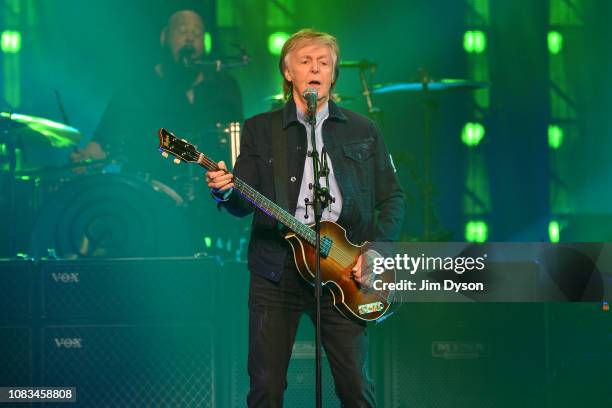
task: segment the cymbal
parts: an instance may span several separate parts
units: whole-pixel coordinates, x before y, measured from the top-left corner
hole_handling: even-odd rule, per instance
[[[80,162],[76,162],[63,165],[42,167],[38,168],[31,168],[20,170],[13,173],[16,178],[35,178],[39,177],[48,178],[56,178],[66,174],[75,175],[70,171],[77,168],[81,168],[89,170],[94,169],[100,169],[116,160],[109,158],[94,160],[87,160]],[[119,164],[122,160],[118,160]]]
[[[340,68],[353,68],[366,69],[377,68],[378,64],[367,60],[341,60],[338,64]]]
[[[427,92],[434,92],[457,91],[471,91],[488,87],[491,85],[487,82],[459,79],[439,79],[441,80],[431,81],[427,83]],[[415,82],[404,82],[380,84],[374,85],[372,93],[377,94],[382,94],[402,92],[420,92],[425,91],[423,82],[417,81]]]
[[[4,130],[17,137],[27,144],[33,144],[58,148],[67,148],[75,145],[81,140],[82,136],[80,132],[75,128],[61,123],[52,121],[44,118],[15,113],[4,112],[0,112],[0,130]]]

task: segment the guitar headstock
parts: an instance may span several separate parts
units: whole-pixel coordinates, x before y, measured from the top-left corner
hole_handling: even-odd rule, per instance
[[[162,128],[158,130],[159,144],[159,148],[165,158],[170,154],[174,156],[177,164],[181,161],[188,162],[198,162],[201,153],[196,148],[196,147],[184,139],[180,139],[166,129]]]

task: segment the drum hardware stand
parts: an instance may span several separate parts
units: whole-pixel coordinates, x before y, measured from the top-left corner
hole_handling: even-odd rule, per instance
[[[428,242],[438,239],[447,233],[441,232],[438,228],[440,224],[435,214],[433,206],[433,195],[434,187],[431,178],[431,118],[436,106],[434,99],[430,95],[428,85],[431,79],[426,69],[420,68],[418,71],[421,84],[422,84],[422,93],[423,116],[424,120],[423,125],[423,179],[421,191],[423,200],[423,241]],[[437,225],[435,233],[433,225]]]
[[[368,116],[373,120],[380,126],[383,127],[383,115],[381,110],[379,107],[375,106],[373,101],[370,83],[372,81],[368,81],[366,77],[366,71],[369,70],[372,76],[375,72],[377,64],[367,63],[366,61],[362,61],[362,62],[359,66],[359,78],[362,91],[366,101],[368,112]]]
[[[64,107],[59,91],[57,89],[53,92],[55,93],[57,105],[63,120],[66,125],[70,125],[70,122],[67,114]]]
[[[2,161],[6,161],[8,170],[6,174],[6,195],[8,198],[8,216],[13,217],[16,211],[17,205],[16,201],[15,174],[17,167],[17,151],[19,143],[15,140],[15,136],[11,132],[17,125],[9,118],[5,120],[0,120],[0,143],[5,144],[6,154],[6,159],[2,158]],[[17,222],[13,219],[8,230],[8,253],[11,257],[16,255],[17,247]]]

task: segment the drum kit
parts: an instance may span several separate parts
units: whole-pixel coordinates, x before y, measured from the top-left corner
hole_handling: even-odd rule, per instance
[[[54,256],[65,258],[85,257],[170,256],[186,255],[201,252],[214,252],[212,248],[223,249],[225,257],[244,257],[245,235],[243,230],[235,244],[216,242],[214,236],[198,231],[195,245],[193,233],[188,232],[193,223],[190,214],[201,212],[201,203],[196,201],[202,190],[202,175],[190,175],[169,186],[158,181],[134,175],[118,173],[114,170],[119,159],[112,157],[102,160],[93,160],[56,166],[37,166],[30,156],[30,151],[67,152],[75,150],[84,137],[78,129],[49,119],[11,112],[0,112],[0,169],[2,197],[0,204],[3,215],[5,230],[0,256],[11,257],[19,253],[37,257]],[[341,61],[340,68],[358,70],[362,97],[365,101],[368,115],[375,121],[380,119],[380,110],[374,103],[374,97],[383,97],[388,94],[411,93],[427,96],[449,92],[473,91],[489,86],[485,82],[457,79],[433,80],[422,70],[419,81],[373,84],[371,80],[378,64],[365,60]],[[434,234],[433,227],[436,223],[432,206],[431,165],[429,155],[431,132],[430,113],[424,103],[424,163],[421,196],[424,207],[424,240],[430,240]],[[235,122],[230,124],[219,124],[205,133],[208,140],[217,141],[217,152],[224,152],[222,158],[233,163],[239,153],[240,124]],[[340,105],[354,102],[358,98],[334,93],[333,98]],[[274,109],[283,105],[282,94],[264,98]],[[164,239],[164,223],[173,225],[172,239]],[[206,217],[219,218],[208,213]]]
[[[213,253],[228,258],[244,256],[246,240],[239,238],[230,243],[228,237],[210,233],[216,226],[198,224],[198,236],[194,239],[194,214],[203,212],[196,199],[203,188],[202,175],[191,175],[176,180],[172,187],[146,175],[117,172],[122,159],[111,157],[101,160],[90,160],[62,165],[36,166],[40,154],[33,160],[34,152],[49,156],[68,156],[83,139],[82,133],[73,127],[44,118],[9,112],[0,112],[0,208],[4,233],[0,245],[0,257],[59,257],[64,259],[98,257],[187,256],[197,253]],[[202,133],[218,151],[224,153],[227,161],[234,161],[239,151],[237,146],[240,127],[236,122],[229,124],[218,124]],[[167,225],[172,225],[172,234],[167,234]]]

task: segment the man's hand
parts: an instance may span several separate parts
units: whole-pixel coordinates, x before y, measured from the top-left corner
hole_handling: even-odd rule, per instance
[[[375,251],[370,249],[360,255],[357,261],[352,270],[352,274],[354,278],[358,283],[364,287],[368,288],[372,286],[375,279],[375,275],[372,271],[373,269],[372,267],[374,258],[380,257],[381,255]]]
[[[82,149],[72,152],[70,156],[71,161],[75,163],[83,161],[90,159],[95,160],[100,160],[106,158],[106,154],[100,145],[100,144],[94,141],[90,141],[84,149]]]
[[[216,171],[210,171],[206,172],[206,180],[208,187],[212,189],[213,194],[222,193],[234,187],[233,178],[233,174],[228,172],[225,163],[222,161],[218,162],[218,167],[222,170]]]

